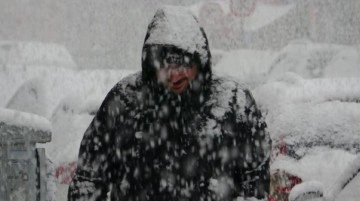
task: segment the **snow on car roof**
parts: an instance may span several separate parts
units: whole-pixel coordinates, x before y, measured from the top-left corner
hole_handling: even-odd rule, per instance
[[[360,165],[360,156],[358,155],[349,165],[347,169],[341,174],[336,184],[340,184],[340,185],[336,185],[331,189],[329,189],[329,194],[332,193],[334,198],[336,196],[336,201],[346,200],[347,201],[351,201],[358,200],[360,193],[359,189],[360,179],[359,169]],[[345,189],[341,190],[344,186],[340,186],[342,184],[346,184]],[[335,195],[333,195],[340,191],[341,189],[340,193],[336,195]]]
[[[325,145],[343,148],[349,150],[354,149],[357,153],[360,149],[360,129],[358,122],[360,118],[360,78],[352,78],[316,79],[306,80],[292,74],[280,81],[269,83],[256,88],[254,92],[255,99],[266,115],[267,122],[270,134],[274,140],[278,140],[283,138],[288,143],[298,144],[302,146]]]

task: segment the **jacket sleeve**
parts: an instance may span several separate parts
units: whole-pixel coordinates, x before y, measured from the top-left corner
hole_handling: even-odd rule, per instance
[[[245,158],[248,159],[244,174],[246,179],[243,184],[243,187],[245,191],[245,195],[248,197],[253,196],[257,198],[265,198],[269,194],[270,188],[270,165],[271,145],[271,141],[269,133],[267,130],[267,126],[263,117],[260,111],[257,107],[254,99],[249,90],[245,90],[246,101],[245,112],[246,117],[245,122],[247,130],[245,139]]]
[[[68,201],[97,200],[95,201],[106,200],[113,177],[114,155],[115,152],[114,147],[114,134],[115,120],[120,110],[119,108],[121,105],[119,97],[112,91],[110,91],[84,134],[82,141],[81,141],[76,172],[70,185],[68,191]]]
[[[245,117],[240,121],[243,129],[245,129],[241,135],[243,140],[242,149],[243,155],[242,159],[243,163],[242,172],[242,181],[241,188],[245,197],[255,197],[259,199],[263,199],[266,198],[270,190],[270,168],[271,140],[267,130],[267,126],[262,116],[260,111],[257,107],[254,99],[249,90],[244,90],[246,99],[245,110]]]

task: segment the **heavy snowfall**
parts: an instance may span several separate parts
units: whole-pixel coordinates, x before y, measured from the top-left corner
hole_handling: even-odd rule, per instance
[[[109,90],[120,80],[141,70],[141,50],[147,26],[158,6],[165,4],[185,6],[194,14],[207,33],[212,54],[213,72],[239,82],[243,86],[251,90],[256,101],[265,118],[272,141],[271,162],[271,194],[268,201],[313,200],[355,201],[359,199],[360,177],[360,54],[360,3],[356,0],[339,1],[333,0],[227,0],[199,1],[192,0],[172,1],[159,0],[152,2],[139,0],[133,1],[73,1],[69,0],[49,1],[17,1],[5,0],[0,2],[0,174],[0,200],[5,199],[12,188],[11,200],[29,200],[44,196],[40,200],[57,201],[67,201],[67,191],[76,167],[80,143],[85,132]],[[17,143],[24,143],[28,147],[38,148],[35,157],[28,163],[21,164],[29,154],[20,147],[10,148]],[[25,174],[23,169],[35,168],[33,163],[46,169],[37,168],[38,177]],[[42,182],[47,183],[37,196],[29,191]],[[21,175],[18,179],[10,179],[1,175]],[[35,181],[41,174],[44,181]],[[26,184],[33,179],[34,183]]]

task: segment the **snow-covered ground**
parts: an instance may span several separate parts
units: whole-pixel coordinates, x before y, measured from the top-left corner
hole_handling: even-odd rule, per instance
[[[269,130],[275,145],[281,141],[294,146],[297,158],[281,155],[273,159],[272,170],[280,169],[299,177],[305,182],[315,180],[323,183],[325,188],[329,188],[337,181],[338,177],[357,156],[360,149],[360,128],[357,123],[360,118],[360,79],[359,75],[360,55],[358,47],[340,46],[325,44],[315,44],[308,42],[295,42],[276,52],[243,49],[229,52],[222,52],[222,58],[214,67],[215,73],[233,77],[251,89],[266,118]],[[71,163],[76,161],[78,149],[83,133],[91,121],[93,116],[106,94],[116,82],[135,71],[131,70],[81,70],[48,64],[20,65],[8,61],[0,70],[2,92],[1,107],[32,113],[39,115],[48,120],[52,127],[52,142],[40,146],[46,148],[47,155],[53,162],[55,167],[64,167],[65,171],[58,173],[58,200],[66,200],[66,194],[67,184],[59,184],[67,182],[67,170],[71,170]],[[351,181],[349,188],[354,188],[360,186],[359,179]],[[6,115],[6,110],[2,110],[2,116]],[[351,194],[356,192],[346,189]]]

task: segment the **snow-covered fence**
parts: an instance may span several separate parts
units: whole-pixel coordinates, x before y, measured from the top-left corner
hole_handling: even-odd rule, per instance
[[[46,163],[45,150],[40,148],[36,148],[36,143],[45,143],[51,141],[51,127],[49,122],[44,118],[30,114],[7,109],[0,109],[0,200],[5,201],[45,201],[47,196],[46,173],[47,168]]]

